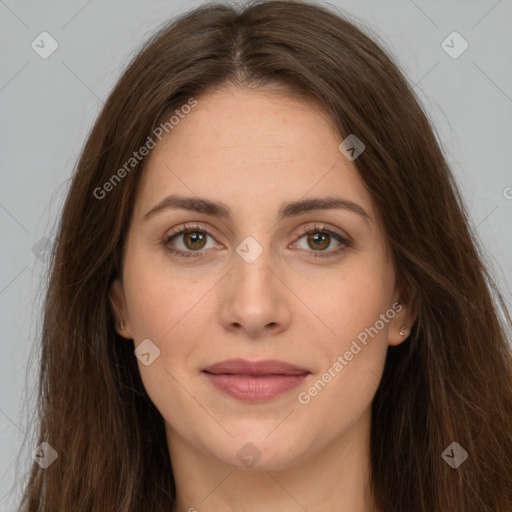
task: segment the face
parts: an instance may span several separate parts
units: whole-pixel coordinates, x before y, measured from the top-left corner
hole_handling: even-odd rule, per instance
[[[152,150],[139,187],[124,252],[122,281],[113,283],[111,297],[117,320],[125,323],[120,335],[134,340],[143,384],[165,421],[170,451],[186,445],[197,455],[244,469],[257,459],[258,469],[286,468],[355,437],[353,432],[368,432],[371,403],[382,374],[387,348],[407,338],[399,332],[404,322],[409,329],[412,319],[396,288],[393,264],[371,199],[354,164],[337,148],[342,141],[325,113],[303,100],[231,88],[208,93],[197,99],[197,106]],[[311,208],[303,201],[330,198],[340,200],[336,207]],[[171,195],[216,203],[221,208],[206,207],[207,203],[166,201]],[[228,360],[244,360],[217,365]]]

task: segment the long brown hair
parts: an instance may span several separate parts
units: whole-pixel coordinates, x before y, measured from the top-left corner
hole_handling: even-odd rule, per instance
[[[109,286],[121,270],[121,256],[144,159],[99,194],[98,190],[119,170],[173,111],[216,86],[230,85],[268,90],[279,84],[320,103],[338,128],[341,140],[354,133],[367,147],[354,162],[381,218],[396,265],[397,278],[419,315],[408,340],[388,350],[384,373],[372,405],[371,454],[371,482],[375,501],[381,512],[511,512],[512,506],[512,358],[505,329],[512,324],[503,299],[484,263],[484,255],[432,127],[412,89],[387,53],[347,16],[301,1],[262,1],[236,8],[221,4],[206,4],[170,22],[151,38],[126,69],[107,100],[85,144],[70,185],[53,249],[40,338],[41,356],[38,401],[38,443],[47,442],[58,452],[58,459],[45,470],[34,462],[29,476],[20,511],[132,511],[168,509],[176,493],[162,416],[150,401],[140,378],[132,346],[116,334],[108,297]],[[468,458],[454,470],[441,455],[455,441],[468,453]]]

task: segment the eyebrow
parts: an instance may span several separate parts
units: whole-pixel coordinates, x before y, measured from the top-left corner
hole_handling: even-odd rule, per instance
[[[169,195],[145,214],[143,215],[144,222],[165,210],[172,209],[179,209],[201,213],[203,214],[216,216],[223,219],[231,219],[231,210],[226,204],[218,201],[214,201],[204,198],[175,195]],[[358,204],[342,198],[328,196],[288,202],[283,203],[278,211],[278,221],[305,213],[320,210],[343,209],[357,214],[364,218],[367,222],[372,220],[366,211]]]

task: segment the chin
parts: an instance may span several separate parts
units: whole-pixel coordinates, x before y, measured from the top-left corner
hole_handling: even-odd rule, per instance
[[[210,446],[211,454],[221,462],[235,467],[239,470],[256,471],[277,471],[292,468],[305,454],[305,439],[297,431],[295,436],[283,430],[280,436],[275,432],[275,425],[270,429],[266,430],[264,434],[249,435],[250,429],[246,429],[238,434],[232,432],[233,437],[225,438],[224,442]]]

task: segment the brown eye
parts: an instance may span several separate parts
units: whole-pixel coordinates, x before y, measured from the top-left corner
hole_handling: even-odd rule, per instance
[[[323,234],[319,232],[314,232],[307,235],[307,241],[311,248],[322,250],[325,249],[329,246],[330,242],[330,234]]]
[[[183,241],[186,247],[191,250],[198,250],[203,249],[206,242],[206,233],[199,231],[196,230],[188,232],[184,232],[181,234],[183,237]]]
[[[311,228],[304,230],[300,233],[296,233],[299,239],[296,243],[300,249],[304,249],[308,254],[309,257],[313,258],[337,256],[346,249],[352,246],[352,242],[345,236],[331,230],[324,226],[315,225]],[[334,240],[338,245],[337,247],[328,249]],[[303,240],[304,238],[303,247],[300,247],[302,238]]]
[[[213,238],[207,231],[203,230],[198,226],[189,226],[185,225],[182,229],[177,230],[162,240],[162,244],[169,252],[179,256],[190,257],[201,257],[205,256],[207,251],[208,237]]]

